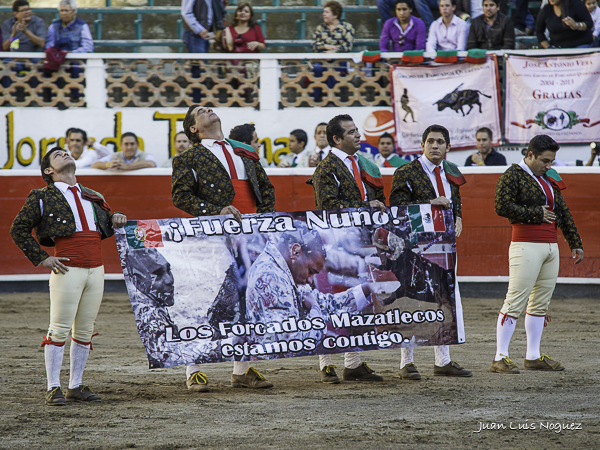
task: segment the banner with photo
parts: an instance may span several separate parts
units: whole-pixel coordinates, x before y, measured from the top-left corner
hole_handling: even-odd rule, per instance
[[[484,64],[461,63],[424,66],[410,66],[396,65],[391,68],[392,93],[397,145],[400,152],[404,154],[420,152],[423,131],[432,124],[440,124],[450,131],[451,149],[475,148],[476,144],[475,134],[479,128],[486,127],[493,131],[493,144],[501,144],[500,107],[500,99],[496,55],[490,55]]]
[[[535,134],[548,134],[560,143],[587,143],[598,140],[600,129],[600,110],[598,106],[600,99],[600,53],[587,53],[572,56],[532,57],[509,55],[505,63],[506,88],[505,95],[505,139],[511,143],[527,144]]]
[[[456,249],[453,212],[431,205],[412,205],[381,210],[354,209],[244,215],[241,221],[229,216],[218,216],[129,221],[125,227],[115,231],[123,272],[140,336],[145,347],[151,368],[171,367],[182,364],[277,358],[415,346],[457,344],[465,341],[461,302],[455,275]]]

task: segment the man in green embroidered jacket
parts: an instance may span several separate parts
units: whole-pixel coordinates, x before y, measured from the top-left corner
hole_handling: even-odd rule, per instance
[[[328,143],[331,147],[329,154],[319,163],[313,175],[307,182],[314,187],[315,205],[317,210],[369,207],[378,208],[385,212],[385,197],[383,191],[384,184],[378,167],[357,153],[360,148],[360,134],[350,115],[338,115],[329,122],[326,129]],[[347,352],[345,356],[344,368],[342,376],[343,380],[382,381],[382,377],[378,375],[365,363],[361,363],[359,352]],[[326,383],[339,383],[339,379],[336,374],[329,355],[320,355],[320,367],[322,381]]]
[[[212,109],[193,104],[189,109],[183,123],[184,131],[193,147],[173,157],[172,184],[172,200],[176,207],[193,216],[226,215],[231,214],[241,221],[241,214],[274,212],[275,199],[274,188],[259,161],[259,156],[253,147],[244,143],[224,138],[220,119]],[[248,361],[234,361],[234,368],[231,377],[232,387],[269,388],[274,385],[265,379],[257,370],[250,366]],[[198,363],[186,366],[187,384],[189,390],[195,392],[208,392],[208,379]]]
[[[561,193],[567,186],[552,166],[559,146],[549,135],[537,135],[531,139],[524,159],[518,164],[514,164],[505,171],[498,181],[495,194],[495,210],[498,215],[509,219],[512,227],[512,235],[509,250],[509,284],[507,294],[497,321],[497,350],[491,368],[494,373],[519,373],[516,364],[510,360],[508,351],[510,342],[516,326],[517,319],[526,307],[524,323],[527,339],[527,344],[524,368],[531,370],[558,371],[565,370],[561,363],[540,352],[541,337],[546,324],[548,307],[555,287],[559,269],[559,254],[557,228],[560,228],[572,252],[575,264],[579,264],[583,258],[582,242],[569,209]]]
[[[462,219],[461,200],[459,187],[466,182],[463,176],[454,164],[447,162],[444,158],[450,147],[450,138],[448,130],[444,127],[439,125],[431,125],[423,132],[421,145],[423,150],[423,156],[397,169],[393,178],[390,199],[390,206],[395,206],[430,203],[446,209],[452,208],[455,219],[455,226],[456,238],[460,236],[462,229]],[[434,346],[435,355],[434,376],[447,376],[468,377],[472,376],[472,372],[465,369],[450,359],[449,345]],[[400,376],[404,379],[417,380],[421,377],[414,364],[412,347],[401,348],[401,355]]]
[[[104,285],[104,269],[101,251],[101,240],[113,236],[113,227],[123,227],[127,221],[126,216],[120,213],[110,214],[110,208],[101,195],[78,184],[75,176],[76,162],[63,148],[55,147],[48,152],[41,161],[42,178],[48,183],[47,187],[32,190],[13,223],[10,232],[14,241],[32,263],[50,270],[50,322],[47,334],[43,341],[48,387],[45,403],[50,406],[63,406],[67,401],[90,402],[99,402],[101,398],[82,384],[82,377],[91,347],[95,320],[102,300]],[[72,336],[70,348],[70,375],[69,388],[65,395],[61,387],[60,376],[65,346],[70,331]],[[52,257],[40,245],[56,248]],[[36,238],[31,235],[34,229]]]

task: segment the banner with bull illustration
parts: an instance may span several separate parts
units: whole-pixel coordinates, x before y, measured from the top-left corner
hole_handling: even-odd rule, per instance
[[[505,111],[505,139],[511,143],[527,144],[535,134],[548,134],[560,143],[587,143],[598,140],[600,129],[600,53],[588,53],[570,56],[558,56],[538,58],[510,55],[505,64],[506,87],[505,96],[506,100]]]
[[[386,211],[362,209],[244,215],[242,221],[226,216],[129,221],[126,227],[116,230],[117,244],[126,283],[140,336],[145,347],[151,368],[168,367],[182,364],[291,357],[351,351],[461,343],[465,341],[461,304],[455,277],[456,246],[453,213],[431,205],[413,205],[406,207],[392,207]]]
[[[484,64],[459,63],[424,66],[406,66],[396,65],[391,69],[391,75],[397,147],[401,153],[413,153],[422,151],[420,145],[423,131],[430,125],[435,124],[443,125],[449,130],[452,149],[476,148],[476,129],[487,127],[493,131],[493,144],[501,144],[500,101],[496,56],[491,54]]]

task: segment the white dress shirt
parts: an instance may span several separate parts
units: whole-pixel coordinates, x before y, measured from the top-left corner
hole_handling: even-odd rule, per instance
[[[469,26],[466,22],[454,15],[448,28],[443,22],[442,16],[432,23],[430,27],[426,45],[426,52],[435,52],[438,50],[457,50],[462,51],[466,50],[467,41],[469,30]]]
[[[436,176],[434,172],[435,167],[441,167],[440,168],[440,175],[445,193],[445,197],[452,202],[452,192],[450,184],[447,179],[445,173],[442,162],[439,166],[437,166],[433,163],[424,155],[423,155],[418,159],[432,184],[436,194],[436,197],[440,197],[440,194],[438,190]]]
[[[217,143],[217,141],[213,139],[204,139],[200,141],[202,145],[217,157],[224,167],[231,178],[229,166],[221,145]],[[243,160],[240,156],[236,155],[231,145],[226,141],[224,141],[227,149],[232,158],[237,174],[238,179],[244,180],[248,178],[247,175]]]
[[[351,156],[341,150],[337,148],[331,148],[331,152],[336,156],[342,160],[354,178],[354,173],[353,168],[352,159],[354,159],[360,175],[360,167],[358,164],[358,156],[356,155]],[[367,201],[367,190],[361,178],[361,183],[363,188],[364,196],[363,201]],[[338,187],[339,185],[339,179],[338,181]]]
[[[143,151],[138,149],[135,154],[133,158],[129,160],[123,156],[123,161],[127,164],[133,163],[138,156],[142,153],[142,152]],[[147,153],[143,161],[150,161],[154,163],[156,168],[157,164],[155,157],[152,155]],[[112,160],[114,155],[113,153],[109,154],[109,155],[98,160],[100,162],[104,162],[104,163],[113,161]]]
[[[76,167],[77,169],[90,168],[93,163],[107,156],[112,154],[111,149],[96,142],[93,142],[92,146],[93,150],[87,147],[83,151],[79,158],[80,159],[75,160]],[[71,151],[66,147],[66,151],[72,156]]]
[[[64,195],[72,210],[76,224],[76,232],[83,231],[82,224],[77,207],[76,201],[73,192],[69,190],[70,185],[63,182],[55,182],[54,184]],[[77,192],[83,208],[88,226],[90,230],[94,231],[98,230],[95,220],[95,217],[91,201],[82,198],[81,193],[81,187],[77,183]]]

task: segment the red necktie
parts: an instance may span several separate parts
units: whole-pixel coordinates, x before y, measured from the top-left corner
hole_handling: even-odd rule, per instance
[[[438,191],[438,196],[443,197],[441,196],[446,197],[444,188],[441,177],[440,171],[440,167],[438,166],[437,165],[434,169],[435,177],[436,175],[436,180]]]
[[[70,186],[68,189],[72,192],[75,198],[77,209],[82,226],[82,230],[88,232],[89,228],[84,210],[78,194],[78,190],[77,186]]]
[[[231,155],[227,149],[224,141],[216,141],[221,147],[223,151],[229,167],[231,178],[232,180],[235,179],[237,180],[238,178],[237,172],[232,158]]]
[[[550,187],[549,187],[547,182],[541,177],[537,177],[545,192],[546,197],[548,206],[549,206],[549,209],[553,211],[554,209],[554,201]]]
[[[348,156],[352,163],[354,177],[357,184],[361,193],[361,200],[365,201],[365,193],[363,184],[360,175],[358,167],[353,156]]]

